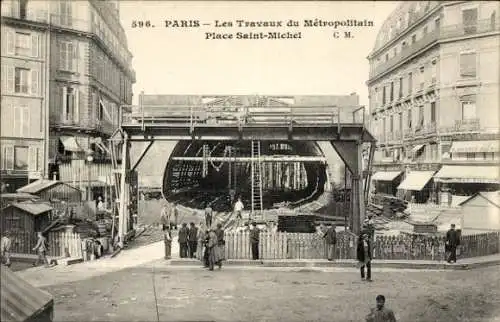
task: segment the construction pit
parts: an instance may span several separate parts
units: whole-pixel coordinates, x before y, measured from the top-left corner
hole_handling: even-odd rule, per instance
[[[328,222],[335,221],[343,226],[346,213],[336,214],[331,211],[333,200],[328,174],[328,160],[317,142],[244,141],[195,141],[185,140],[177,143],[170,156],[164,172],[162,194],[169,203],[175,203],[181,212],[191,214],[196,213],[202,216],[206,207],[212,208],[218,221],[222,223],[226,229],[234,229],[251,220],[264,224],[273,223],[289,226],[283,222],[283,218],[300,216],[302,220],[296,219],[296,226],[307,226],[297,229],[301,232],[312,231],[311,223]],[[237,221],[233,213],[233,205],[239,197],[245,208],[242,214],[243,220]]]

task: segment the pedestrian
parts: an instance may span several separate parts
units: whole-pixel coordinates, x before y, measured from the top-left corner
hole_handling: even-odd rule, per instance
[[[170,227],[164,227],[163,230],[164,236],[165,254],[165,259],[171,259],[171,254],[172,238],[171,231]]]
[[[205,223],[207,227],[208,228],[210,229],[212,225],[212,221],[213,211],[209,203],[207,203],[205,209]]]
[[[10,232],[6,231],[4,236],[2,237],[0,246],[2,263],[6,265],[5,266],[9,267],[11,266],[10,255],[10,251],[12,243],[10,236]]]
[[[180,258],[187,258],[188,256],[188,247],[189,249],[188,242],[188,237],[189,231],[186,223],[182,223],[182,225],[180,229],[179,228],[178,238],[180,254]]]
[[[238,197],[238,199],[234,206],[234,213],[238,222],[240,222],[242,218],[242,212],[244,208],[244,205],[241,200],[241,197]]]
[[[209,234],[209,230],[208,227],[204,234],[204,248],[203,259],[204,267],[208,268],[209,266],[209,247],[208,247],[210,235]]]
[[[217,257],[218,261],[216,263],[219,267],[220,270],[222,267],[222,261],[224,260],[225,254],[225,243],[224,236],[225,232],[222,228],[222,224],[218,222],[216,231],[215,232],[217,236],[217,247],[216,245]]]
[[[447,231],[446,236],[445,249],[447,253],[449,253],[447,260],[448,263],[456,263],[457,258],[456,257],[457,246],[461,245],[460,244],[460,237],[458,231],[455,230],[455,224],[451,224],[451,228]]]
[[[162,231],[164,231],[168,228],[171,228],[171,214],[172,210],[168,202],[163,206],[161,213],[160,221],[162,226]]]
[[[323,237],[325,240],[327,246],[328,254],[328,260],[332,262],[335,258],[336,240],[336,226],[332,224],[329,227],[324,234]]]
[[[42,261],[45,265],[45,267],[49,267],[50,265],[48,260],[46,256],[46,252],[48,249],[47,245],[47,241],[45,237],[42,232],[38,232],[37,234],[38,236],[38,240],[36,245],[33,249],[33,251],[37,251],[38,257],[33,266],[38,266],[40,261]]]
[[[365,266],[366,268],[366,281],[370,282],[372,281],[371,276],[371,245],[369,236],[367,233],[363,233],[358,240],[357,249],[357,258],[359,263],[361,276],[362,279],[365,279]]]
[[[205,235],[206,230],[204,227],[204,226],[203,222],[200,222],[198,229],[198,233],[197,240],[198,243],[197,248],[197,253],[196,255],[197,259],[201,260],[202,262],[203,258],[204,242],[206,236]]]
[[[170,219],[171,218],[173,214],[174,220],[174,229],[177,230],[178,228],[178,218],[179,214],[177,206],[178,205],[175,202],[172,204],[171,213]]]
[[[196,253],[197,249],[198,237],[198,229],[195,225],[193,221],[192,223],[191,221],[190,226],[188,233],[189,258],[195,258]]]
[[[369,314],[366,317],[366,321],[369,322],[396,322],[396,320],[394,312],[390,309],[386,307],[385,306],[385,296],[383,295],[378,295],[376,298],[376,307],[371,309]]]
[[[259,250],[260,232],[259,228],[257,226],[256,222],[252,222],[252,228],[250,231],[250,239],[252,255],[252,259],[254,260],[258,260],[259,258]]]
[[[209,230],[208,238],[208,242],[207,246],[208,250],[208,258],[209,270],[212,271],[214,270],[214,265],[218,262],[219,262],[217,250],[216,252],[218,241],[216,232],[212,229]]]

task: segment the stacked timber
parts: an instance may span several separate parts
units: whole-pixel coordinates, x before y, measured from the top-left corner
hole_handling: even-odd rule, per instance
[[[407,202],[401,199],[393,197],[388,196],[384,196],[382,200],[382,215],[388,218],[392,218],[396,216],[397,213],[402,213],[406,210],[407,206]]]

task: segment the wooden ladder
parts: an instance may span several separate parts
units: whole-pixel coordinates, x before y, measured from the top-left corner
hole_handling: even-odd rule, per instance
[[[256,213],[262,214],[263,206],[263,201],[262,194],[263,196],[262,183],[262,173],[261,150],[261,146],[260,141],[251,141],[251,179],[251,206],[252,216],[256,216]]]

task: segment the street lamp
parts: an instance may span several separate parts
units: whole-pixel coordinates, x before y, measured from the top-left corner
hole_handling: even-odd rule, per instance
[[[87,164],[88,174],[88,178],[87,197],[87,201],[90,201],[91,197],[91,163],[92,163],[94,159],[92,154],[90,153],[89,153],[86,158]]]

